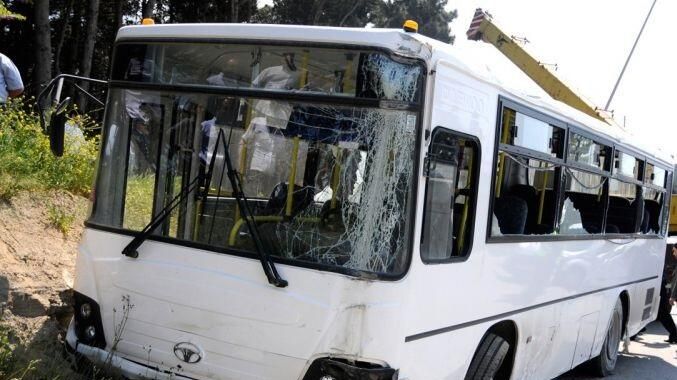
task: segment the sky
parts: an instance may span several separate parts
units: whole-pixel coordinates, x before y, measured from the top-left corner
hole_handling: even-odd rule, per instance
[[[466,40],[465,33],[476,8],[480,7],[492,13],[494,22],[508,34],[527,38],[530,42],[524,47],[540,61],[558,64],[556,75],[576,89],[594,104],[604,107],[653,0],[459,0],[450,2],[447,8],[458,9],[458,18],[451,23],[452,33],[456,35],[456,46],[461,52],[465,49],[477,49],[476,45],[482,43]],[[673,39],[674,16],[677,12],[677,0],[658,0],[610,106],[619,124],[625,123],[627,130],[639,141],[673,155],[677,155],[677,122],[670,112],[677,107],[675,92],[677,88],[677,41]],[[509,75],[517,69],[496,51],[487,53],[487,58],[492,60],[492,70],[507,80],[529,80],[521,75]]]
[[[465,49],[480,51],[490,64],[492,71],[508,85],[532,92],[541,92],[535,85],[495,49],[489,45],[466,39],[465,33],[476,8],[480,7],[492,14],[494,22],[509,34],[527,38],[530,42],[524,47],[540,61],[557,64],[556,75],[595,105],[604,107],[653,0],[450,0],[446,8],[458,10],[458,18],[451,23],[452,34],[456,35],[455,46],[461,55]],[[673,39],[677,6],[676,0],[658,0],[610,106],[618,123],[622,125],[643,145],[660,149],[677,157],[677,122],[671,112],[677,105],[677,39]],[[260,6],[273,1],[259,1]]]

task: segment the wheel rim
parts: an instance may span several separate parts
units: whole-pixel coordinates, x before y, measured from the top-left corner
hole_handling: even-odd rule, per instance
[[[620,343],[621,337],[621,322],[619,313],[614,312],[611,324],[608,331],[606,341],[605,353],[609,364],[611,368],[614,365],[618,355],[618,348]]]

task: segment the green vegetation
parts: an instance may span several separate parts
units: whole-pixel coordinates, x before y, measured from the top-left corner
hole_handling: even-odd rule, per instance
[[[125,211],[123,225],[126,228],[133,230],[141,230],[150,222],[153,208],[153,197],[155,181],[155,176],[151,174],[147,175],[129,176],[127,180],[127,186],[125,194]]]
[[[0,324],[0,379],[15,380],[123,380],[121,376],[111,369],[106,370],[83,360],[79,360],[66,352],[63,343],[45,337],[36,337],[30,342],[17,342],[14,332],[9,328]]]
[[[23,21],[26,19],[25,16],[18,14],[12,12],[7,9],[3,2],[0,2],[0,20],[14,20]]]
[[[42,132],[37,113],[31,108],[26,107],[21,100],[14,100],[7,103],[0,115],[0,199],[7,201],[21,191],[37,191],[53,189],[64,190],[84,196],[89,195],[93,181],[98,145],[98,138],[84,139],[66,135],[66,148],[63,157],[58,158],[53,156],[50,150],[48,137]]]
[[[75,219],[75,214],[63,208],[56,205],[48,205],[48,216],[50,224],[60,231],[64,236],[68,234],[72,226]]]
[[[38,357],[35,352],[28,356],[28,347],[17,343],[12,343],[10,338],[12,331],[7,327],[0,325],[0,378],[16,380],[45,379],[53,380],[70,378],[72,372],[67,363],[61,359],[45,357]]]

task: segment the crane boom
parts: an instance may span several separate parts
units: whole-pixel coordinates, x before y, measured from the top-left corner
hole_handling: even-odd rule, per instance
[[[584,99],[558,78],[540,62],[533,57],[515,41],[515,37],[509,36],[493,23],[489,14],[481,9],[477,8],[470,26],[466,34],[469,40],[481,40],[494,46],[504,55],[554,99],[562,102],[584,113],[608,124],[612,124],[612,120],[600,113],[598,108]]]

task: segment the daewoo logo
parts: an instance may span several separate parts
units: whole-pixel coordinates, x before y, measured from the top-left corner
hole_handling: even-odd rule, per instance
[[[182,342],[175,345],[173,350],[176,357],[181,360],[187,363],[198,363],[202,358],[201,350],[195,345],[191,343],[187,342]]]

